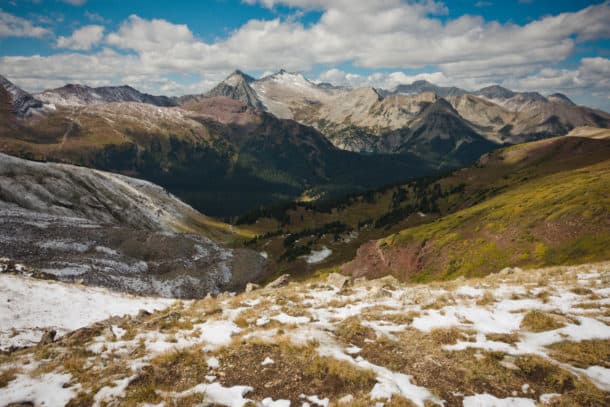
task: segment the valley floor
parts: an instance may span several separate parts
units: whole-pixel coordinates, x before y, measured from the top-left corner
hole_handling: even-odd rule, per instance
[[[163,302],[144,298],[139,306],[130,302],[136,298],[99,298],[101,291],[3,274],[0,293],[2,345],[11,340],[6,334],[15,323],[17,332],[39,325],[53,327],[62,333],[114,313],[132,313],[137,308],[156,308],[163,305],[165,309],[135,316],[114,317],[65,334],[59,340],[0,355],[0,399],[3,404],[30,402],[36,405],[192,405],[327,406],[332,405],[427,406],[431,405],[498,406],[574,405],[599,406],[610,405],[610,262],[535,270],[508,269],[481,279],[405,286],[392,278],[350,282],[338,275],[313,281],[188,302]],[[48,311],[64,300],[65,304],[49,315]],[[72,317],[76,309],[88,318]],[[107,314],[93,312],[107,306]],[[7,319],[8,310],[19,315]],[[88,301],[78,298],[78,289]]]

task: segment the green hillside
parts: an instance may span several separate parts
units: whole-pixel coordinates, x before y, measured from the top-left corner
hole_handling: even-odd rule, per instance
[[[583,263],[608,259],[610,255],[610,158],[592,165],[537,176],[535,170],[546,165],[542,162],[532,169],[530,178],[524,177],[518,184],[505,186],[502,192],[473,206],[443,217],[433,222],[406,229],[360,248],[354,261],[342,267],[345,272],[369,275],[393,274],[401,278],[414,281],[455,278],[460,276],[477,277],[511,266],[528,267]]]
[[[250,242],[250,246],[267,252],[280,263],[282,269],[306,275],[311,271],[339,266],[354,258],[359,247],[372,240],[380,239],[419,227],[426,230],[450,219],[448,215],[461,213],[500,198],[505,193],[523,194],[535,181],[542,181],[554,176],[559,177],[549,183],[559,182],[570,173],[577,181],[581,178],[575,171],[606,162],[610,156],[610,140],[606,138],[576,137],[570,136],[544,140],[500,149],[484,155],[474,166],[454,172],[444,177],[419,179],[403,184],[351,196],[345,199],[327,202],[310,202],[290,203],[253,212],[240,218],[238,224],[258,233],[261,237]],[[314,250],[320,250],[326,246],[333,253],[321,263],[307,264],[302,257]],[[382,267],[373,273],[385,274],[391,270]],[[599,181],[591,180],[593,184],[603,190]],[[505,236],[499,223],[497,233]],[[361,270],[372,268],[361,263]],[[575,208],[585,204],[574,201]],[[572,182],[569,188],[575,188],[578,183]],[[540,210],[533,208],[525,209],[529,211]],[[540,200],[541,207],[546,204]]]

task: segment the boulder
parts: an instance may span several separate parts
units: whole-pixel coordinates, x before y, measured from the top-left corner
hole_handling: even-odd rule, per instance
[[[270,283],[266,285],[266,288],[270,288],[273,289],[282,287],[287,285],[290,279],[290,275],[288,274],[283,274],[278,278]]]
[[[245,288],[245,292],[248,293],[260,288],[260,285],[253,283],[250,282],[249,284],[248,282]]]
[[[351,285],[352,283],[352,279],[350,276],[346,276],[338,273],[330,273],[327,278],[327,282],[328,284],[337,288],[341,290]]]

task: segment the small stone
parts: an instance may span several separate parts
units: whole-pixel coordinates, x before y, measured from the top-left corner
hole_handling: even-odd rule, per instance
[[[248,293],[260,288],[260,285],[253,283],[251,283],[251,282],[247,284],[245,288],[245,292]]]
[[[350,276],[346,276],[338,273],[330,273],[327,278],[327,282],[328,284],[337,288],[341,290],[351,285],[352,283],[352,279]]]
[[[266,285],[266,288],[270,288],[274,289],[275,288],[279,288],[284,286],[287,285],[290,279],[290,275],[288,274],[284,274],[272,282]]]
[[[393,289],[401,285],[400,281],[393,276],[392,275],[388,275],[378,279],[378,282],[382,287],[387,288]]]
[[[137,314],[138,318],[143,318],[151,315],[152,314],[148,311],[144,309],[140,309]]]
[[[38,345],[46,345],[52,343],[53,343],[54,340],[56,335],[56,331],[54,330],[46,330],[38,343]]]

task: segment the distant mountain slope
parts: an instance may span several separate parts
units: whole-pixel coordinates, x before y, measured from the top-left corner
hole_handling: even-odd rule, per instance
[[[435,169],[415,156],[383,157],[365,156],[338,150],[318,131],[289,120],[281,120],[267,113],[253,111],[245,106],[226,102],[232,100],[225,97],[208,97],[200,102],[192,101],[180,108],[162,108],[142,103],[116,103],[63,107],[27,124],[21,131],[15,132],[0,125],[0,149],[5,152],[32,159],[62,161],[136,176],[150,180],[164,187],[201,211],[216,216],[235,216],[260,206],[298,198],[305,193],[321,196],[330,196],[363,190],[429,173]]]
[[[482,154],[495,148],[496,144],[489,141],[475,131],[446,100],[441,98],[424,109],[420,115],[412,123],[410,129],[411,135],[400,147],[399,151],[408,151],[421,157],[434,157],[434,161],[441,162],[448,157],[456,157],[463,163],[469,163],[474,161]]]
[[[575,171],[607,161],[610,156],[610,129],[578,128],[566,137],[558,137],[497,150],[484,155],[475,165],[442,177],[417,179],[405,184],[382,188],[331,202],[305,202],[260,209],[240,218],[239,223],[263,236],[251,243],[252,247],[267,251],[272,259],[278,259],[290,265],[291,270],[305,273],[323,267],[337,266],[354,258],[358,247],[372,240],[376,240],[422,224],[428,224],[432,227],[446,216],[467,209],[527,182],[556,174],[565,171]],[[303,257],[311,252],[319,252],[326,247],[328,256],[318,263],[308,264]],[[356,268],[368,267],[359,260],[367,258],[366,253],[357,258]]]
[[[264,105],[265,109],[280,118],[293,119],[318,129],[339,148],[356,152],[400,153],[420,114],[424,111],[427,103],[433,103],[439,98],[444,98],[452,104],[458,115],[445,116],[453,122],[442,125],[447,128],[454,128],[452,138],[467,139],[476,133],[496,145],[520,143],[568,133],[573,128],[583,126],[610,127],[610,114],[592,109],[575,105],[565,95],[557,94],[545,97],[535,92],[515,92],[499,86],[492,86],[473,92],[454,87],[441,87],[425,81],[417,81],[409,85],[400,85],[391,91],[371,88],[354,89],[347,87],[335,87],[324,84],[317,85],[298,73],[282,71],[257,80],[247,80],[248,88],[256,93],[248,99],[255,99]],[[445,158],[457,165],[469,163],[468,159],[482,150],[463,156],[460,151],[444,145],[435,155],[445,154]],[[243,99],[243,92],[233,96],[230,90],[220,92],[225,96]],[[420,146],[414,150],[429,150],[428,146]],[[456,126],[456,120],[463,122]]]
[[[243,285],[264,275],[264,258],[249,250],[230,250],[209,239],[228,241],[238,237],[236,230],[206,217],[156,185],[141,180],[71,165],[33,162],[0,154],[0,250],[4,256],[21,262],[45,275],[65,281],[83,281],[88,284],[108,287],[115,290],[172,297],[203,297],[208,293]]]
[[[434,222],[407,228],[386,238],[361,246],[355,259],[342,268],[345,272],[357,275],[375,276],[393,274],[402,279],[420,281],[424,280],[479,276],[510,265],[524,267],[540,265],[572,264],[584,261],[596,261],[610,258],[610,198],[607,192],[610,188],[610,137],[597,134],[594,138],[582,137],[587,132],[576,132],[577,135],[524,144],[496,151],[485,156],[479,161],[479,166],[490,175],[477,181],[493,194],[483,197],[472,206],[442,217]],[[466,192],[472,181],[469,173],[461,171],[452,176],[453,180],[464,179]],[[511,172],[502,176],[503,168],[512,168]]]
[[[13,117],[22,119],[30,115],[34,112],[43,107],[43,103],[31,95],[15,85],[7,79],[0,75],[0,118],[8,121]]]
[[[136,102],[145,103],[158,106],[177,106],[176,99],[165,96],[155,96],[141,92],[129,86],[108,86],[92,88],[88,86],[76,84],[69,84],[60,88],[47,90],[35,96],[43,102],[58,105],[85,105],[118,102]]]
[[[391,91],[385,91],[384,95],[396,95],[401,94],[412,95],[427,92],[431,92],[441,97],[456,96],[460,96],[468,93],[466,90],[455,87],[441,87],[424,80],[419,80],[409,84],[402,84],[397,86]]]

